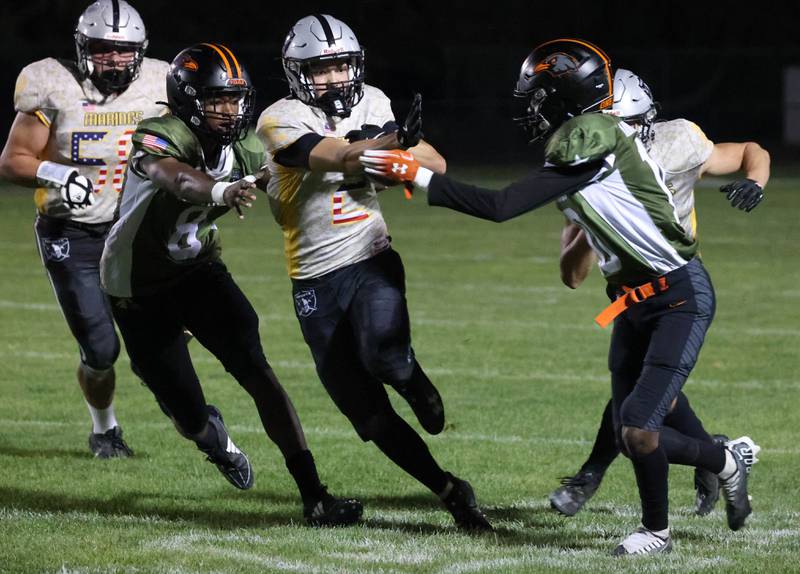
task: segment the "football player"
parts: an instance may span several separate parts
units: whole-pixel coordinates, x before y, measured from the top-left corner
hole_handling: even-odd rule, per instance
[[[770,174],[770,155],[755,142],[713,144],[696,124],[684,119],[655,122],[658,108],[647,85],[634,73],[624,69],[617,69],[614,78],[614,96],[613,113],[637,129],[650,156],[664,171],[666,184],[672,193],[679,221],[691,238],[696,236],[697,223],[694,206],[694,185],[705,174],[721,176],[743,170],[745,177],[720,188],[735,207],[750,213],[760,202]],[[566,516],[574,516],[594,494],[607,469],[619,453],[613,430],[611,400],[604,411],[596,439],[589,457],[576,475],[562,478],[562,485],[550,495],[551,506]],[[568,287],[576,288],[582,283],[596,259],[583,231],[575,224],[567,222],[562,234],[561,278]],[[701,468],[695,468],[695,513],[701,516],[707,515],[714,507],[719,497],[717,476]],[[682,409],[677,409],[665,417],[664,425],[704,441],[727,441],[724,435],[709,436],[702,426],[694,426],[695,418],[681,418]],[[678,401],[686,401],[684,394],[679,392]],[[665,434],[661,440],[670,440]]]
[[[265,357],[259,337],[257,314],[228,272],[220,257],[220,245],[215,220],[233,208],[240,215],[256,198],[251,189],[266,182],[259,171],[266,158],[263,146],[250,128],[255,94],[248,73],[235,54],[224,45],[204,42],[181,51],[172,62],[166,80],[167,98],[171,114],[141,122],[133,136],[133,147],[117,219],[108,236],[100,267],[103,287],[110,296],[113,312],[132,362],[182,435],[192,440],[233,486],[247,490],[254,484],[251,463],[230,438],[218,409],[207,404],[189,354],[183,327],[188,328],[253,398],[268,437],[278,446],[299,489],[307,522],[313,525],[351,524],[361,518],[361,502],[332,497],[321,483],[295,409]]]
[[[545,165],[499,192],[461,183],[423,167],[410,152],[401,150],[366,150],[361,159],[367,173],[384,181],[401,182],[427,191],[429,204],[443,206],[489,220],[502,221],[557,200],[558,208],[584,231],[599,260],[612,303],[597,319],[602,324],[614,322],[609,359],[615,428],[623,450],[633,461],[642,508],[642,524],[613,550],[615,555],[653,554],[672,550],[668,520],[668,460],[698,466],[718,476],[725,495],[729,528],[738,531],[751,511],[747,493],[748,470],[753,461],[753,442],[747,437],[722,445],[701,441],[674,431],[673,441],[659,441],[666,414],[682,407],[684,417],[696,417],[687,404],[674,401],[694,365],[715,309],[714,290],[697,254],[697,242],[681,227],[672,198],[658,167],[648,155],[636,129],[612,115],[600,113],[613,105],[610,61],[604,52],[587,41],[559,38],[536,47],[523,63],[515,93],[527,101],[527,112],[519,121],[531,131],[532,141],[546,139]]]
[[[107,299],[100,287],[98,264],[123,180],[131,136],[140,120],[163,113],[164,81],[168,63],[144,57],[148,44],[145,26],[138,12],[124,0],[97,0],[80,15],[74,34],[77,53],[76,62],[47,58],[24,67],[17,80],[14,98],[17,114],[0,158],[0,176],[21,185],[36,187],[34,198],[38,213],[35,224],[38,250],[64,316],[81,353],[76,375],[93,421],[88,446],[97,458],[126,457],[132,454],[122,435],[113,406],[115,383],[114,365],[120,349]]]
[[[283,229],[288,270],[292,283],[296,314],[323,385],[341,412],[348,418],[363,441],[372,441],[387,457],[437,495],[452,514],[459,527],[468,530],[491,530],[491,526],[478,507],[470,484],[441,469],[419,434],[394,411],[384,385],[392,387],[409,403],[423,428],[434,435],[444,428],[444,411],[441,397],[416,360],[411,344],[403,263],[392,247],[374,187],[365,177],[358,159],[364,149],[413,149],[422,163],[437,172],[445,172],[445,161],[434,148],[421,139],[421,100],[417,96],[402,127],[396,123],[388,99],[380,90],[364,83],[364,53],[351,28],[331,15],[314,14],[301,19],[291,28],[282,49],[282,60],[291,95],[272,104],[259,118],[258,133],[267,146],[271,178],[267,190],[274,217]]]

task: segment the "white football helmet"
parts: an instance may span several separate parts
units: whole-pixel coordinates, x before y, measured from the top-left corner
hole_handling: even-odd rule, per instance
[[[78,69],[85,77],[89,77],[100,91],[107,94],[123,91],[138,77],[148,43],[146,29],[138,12],[124,0],[98,0],[85,9],[79,19],[75,29],[74,36],[76,45]],[[97,74],[92,59],[92,52],[113,50],[134,52],[134,60],[122,69],[111,69]]]
[[[328,115],[343,117],[348,117],[352,108],[360,102],[363,96],[364,74],[364,52],[352,30],[343,22],[329,15],[321,14],[314,14],[301,19],[292,27],[285,40],[282,51],[283,66],[289,85],[291,95],[308,105],[318,107]],[[339,62],[348,64],[348,80],[329,87],[321,97],[317,97],[310,72],[310,66],[327,62]]]
[[[639,127],[640,137],[648,148],[652,142],[653,136],[652,127],[658,112],[658,105],[653,99],[651,91],[645,82],[631,71],[621,68],[616,70],[614,77],[613,94],[613,113],[628,123],[635,124]]]

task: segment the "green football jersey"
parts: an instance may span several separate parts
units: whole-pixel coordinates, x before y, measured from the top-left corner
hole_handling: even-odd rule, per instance
[[[108,236],[101,261],[101,280],[104,288],[109,294],[120,297],[153,294],[199,264],[220,257],[221,248],[215,220],[229,210],[221,205],[197,205],[180,200],[174,194],[156,187],[139,166],[139,162],[146,156],[173,158],[203,171],[217,181],[235,181],[255,172],[265,163],[265,151],[259,139],[250,130],[244,139],[224,148],[218,166],[207,166],[199,140],[187,126],[174,115],[142,120],[132,138],[132,149],[115,223]]]
[[[579,191],[558,198],[557,205],[567,218],[581,227],[598,256],[601,269],[608,282],[622,284],[662,275],[686,264],[697,253],[697,245],[680,224],[671,193],[665,184],[662,171],[650,157],[632,127],[615,117],[605,114],[593,113],[575,117],[562,125],[547,142],[545,153],[547,164],[558,166],[573,166],[602,160],[603,167],[598,175]]]

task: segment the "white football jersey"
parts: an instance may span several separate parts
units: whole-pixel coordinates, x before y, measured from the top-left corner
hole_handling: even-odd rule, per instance
[[[313,279],[343,266],[366,260],[389,246],[388,231],[379,206],[376,189],[362,174],[350,176],[337,172],[315,173],[301,167],[286,167],[274,162],[274,154],[292,144],[305,134],[315,133],[325,137],[342,138],[351,130],[359,130],[362,124],[382,126],[394,120],[389,100],[381,90],[365,85],[363,98],[347,118],[327,117],[320,109],[309,106],[296,99],[285,98],[274,103],[262,113],[258,121],[257,131],[267,149],[268,164],[271,176],[268,186],[268,194],[273,215],[282,228],[289,276],[296,279]]]
[[[21,71],[16,84],[14,102],[16,111],[34,114],[50,129],[50,136],[42,159],[75,167],[94,184],[94,204],[82,209],[70,211],[63,203],[58,190],[51,188],[38,188],[35,194],[35,202],[40,213],[53,217],[66,218],[85,223],[101,223],[111,221],[123,181],[132,134],[140,120],[164,113],[166,108],[155,101],[166,101],[166,76],[169,65],[163,61],[145,58],[142,64],[139,77],[121,94],[106,97],[96,89],[89,79],[79,81],[69,63],[63,63],[51,57],[28,65]]]
[[[696,237],[697,230],[695,208],[694,187],[700,176],[702,165],[709,159],[715,144],[708,139],[700,128],[692,122],[684,119],[677,119],[653,124],[654,138],[648,153],[664,171],[666,182],[673,194],[673,200],[681,225],[692,238]]]

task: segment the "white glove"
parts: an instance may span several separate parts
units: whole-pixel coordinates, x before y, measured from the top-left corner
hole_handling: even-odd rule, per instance
[[[90,206],[94,203],[94,197],[93,184],[85,176],[81,175],[75,170],[70,175],[66,183],[59,189],[63,202],[70,210],[79,209],[83,209]]]
[[[71,210],[76,209],[83,209],[93,204],[94,199],[92,182],[82,175],[73,167],[53,162],[42,161],[37,170],[37,182],[43,186],[58,188],[64,204]]]

